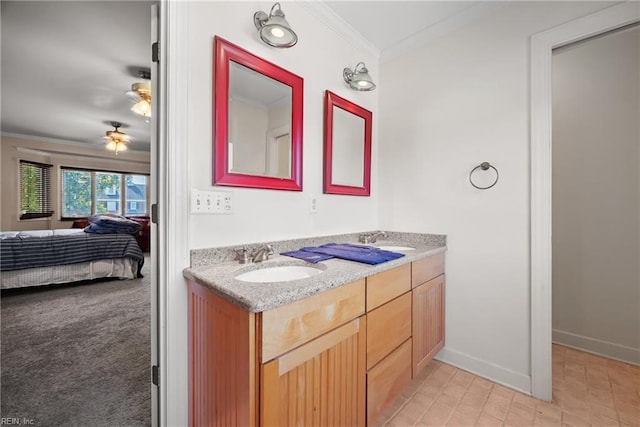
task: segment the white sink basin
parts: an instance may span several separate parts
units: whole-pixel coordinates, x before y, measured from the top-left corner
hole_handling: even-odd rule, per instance
[[[254,270],[234,276],[237,280],[256,283],[277,282],[281,282],[304,279],[317,275],[323,272],[323,270],[318,268],[306,266],[276,266]]]
[[[375,246],[378,248],[382,250],[391,251],[409,251],[414,250],[416,249],[412,247],[402,246]]]

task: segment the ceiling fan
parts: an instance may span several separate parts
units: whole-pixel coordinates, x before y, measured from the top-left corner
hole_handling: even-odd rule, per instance
[[[122,123],[114,121],[112,121],[111,124],[114,128],[114,130],[107,131],[105,136],[103,138],[107,143],[105,147],[107,149],[115,152],[116,155],[121,151],[127,150],[127,144],[132,140],[129,136],[123,132],[119,131],[119,128],[122,127]]]
[[[142,79],[147,81],[134,83],[131,86],[131,90],[124,93],[135,103],[131,108],[132,111],[146,118],[147,123],[151,115],[151,88],[150,79],[151,75],[149,70],[139,70],[137,74]]]

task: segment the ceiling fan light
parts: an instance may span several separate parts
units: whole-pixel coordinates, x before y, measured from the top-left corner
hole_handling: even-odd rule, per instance
[[[128,135],[118,130],[122,125],[118,122],[111,122],[112,126],[114,126],[115,130],[106,131],[106,136],[102,137],[107,141],[105,148],[111,151],[115,151],[116,156],[120,151],[127,151],[127,145],[131,139]]]
[[[151,107],[150,103],[146,100],[145,99],[141,99],[131,107],[131,111],[135,112],[135,113],[145,117],[150,117],[151,115]]]
[[[151,115],[151,86],[149,82],[139,82],[131,85],[131,90],[124,93],[131,98],[135,103],[130,110],[148,119]]]

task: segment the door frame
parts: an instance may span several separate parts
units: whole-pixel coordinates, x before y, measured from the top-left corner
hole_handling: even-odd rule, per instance
[[[160,0],[159,65],[158,122],[157,185],[157,223],[158,252],[157,259],[158,284],[159,416],[158,425],[186,425],[188,418],[187,290],[182,272],[189,265],[188,156],[188,2],[176,0]]]
[[[532,36],[531,41],[531,87],[530,100],[531,120],[530,124],[531,134],[531,250],[531,392],[534,397],[548,401],[552,399],[552,203],[552,57],[553,49],[640,21],[640,3],[631,1],[609,7],[601,11],[569,22]]]

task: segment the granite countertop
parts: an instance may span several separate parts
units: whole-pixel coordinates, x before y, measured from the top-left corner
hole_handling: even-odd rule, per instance
[[[293,258],[276,254],[309,246],[315,246],[329,242],[358,244],[357,239],[358,234],[331,236],[268,243],[273,245],[275,255],[268,260],[260,263],[244,264],[231,260],[233,249],[243,245],[231,247],[194,250],[191,255],[191,268],[184,269],[183,276],[209,288],[217,294],[250,312],[262,312],[366,277],[446,250],[446,236],[429,234],[386,232],[389,237],[377,241],[373,246],[409,246],[416,250],[395,251],[406,255],[401,258],[376,265],[371,265],[334,258],[314,264]],[[310,266],[324,270],[321,274],[308,278],[283,282],[263,283],[246,282],[235,279],[236,275],[253,270],[278,266],[291,266],[293,265]]]

